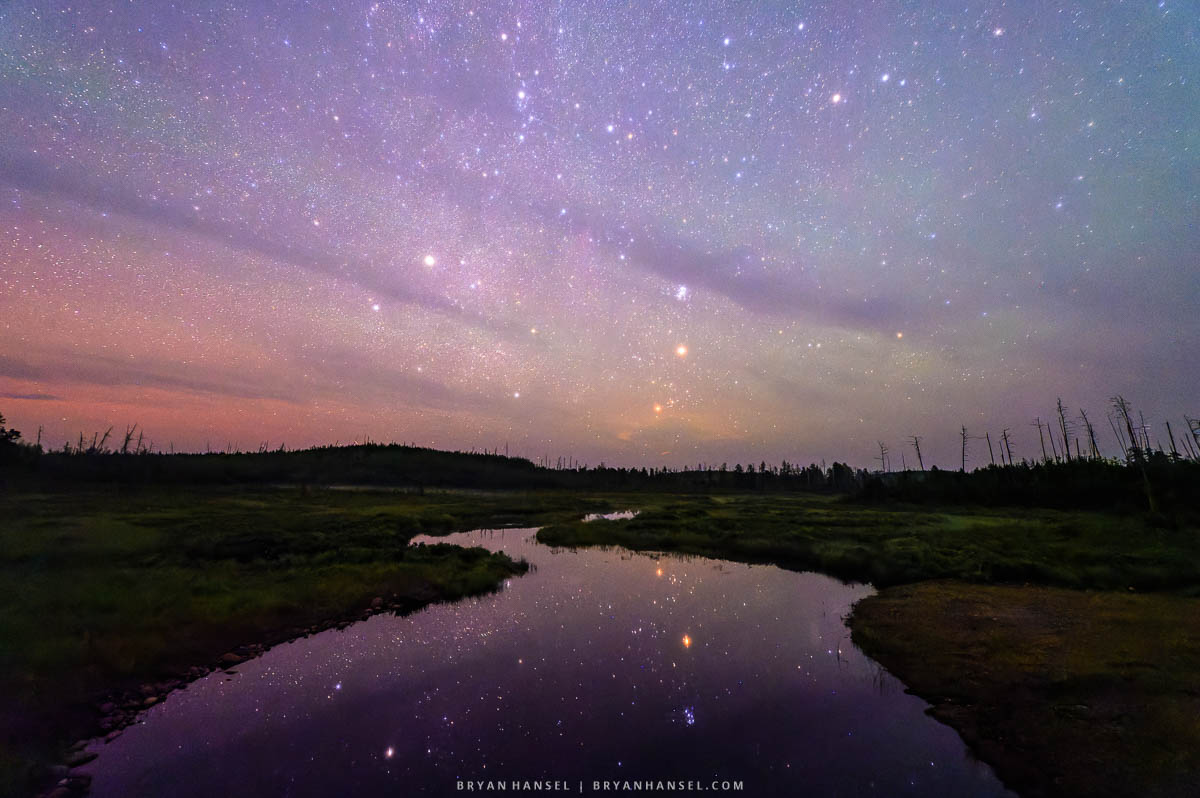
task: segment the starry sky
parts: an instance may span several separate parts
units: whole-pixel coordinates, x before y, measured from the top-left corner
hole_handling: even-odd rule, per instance
[[[47,444],[137,422],[159,449],[290,447],[368,439],[465,449],[509,446],[513,454],[633,465],[840,460],[868,466],[884,440],[897,467],[908,435],[921,434],[926,463],[957,464],[960,423],[976,435],[1011,428],[1017,457],[1035,455],[1034,417],[1050,417],[1056,396],[1103,419],[1108,397],[1121,392],[1156,425],[1200,414],[1200,262],[1200,7],[1194,2],[458,2],[15,2],[0,8],[0,411],[30,438],[41,424]],[[1118,449],[1102,421],[1100,447]]]

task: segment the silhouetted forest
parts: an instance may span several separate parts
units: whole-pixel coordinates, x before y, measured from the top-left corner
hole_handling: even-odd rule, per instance
[[[867,470],[842,463],[824,464],[699,464],[693,468],[621,468],[583,465],[563,458],[550,467],[495,452],[453,452],[392,443],[215,453],[154,453],[132,426],[116,441],[109,431],[54,451],[23,441],[18,431],[6,429],[0,415],[0,484],[50,485],[65,483],[172,485],[213,485],[386,486],[412,488],[499,489],[567,489],[601,491],[719,492],[811,492],[843,494],[857,501],[926,504],[967,504],[1139,510],[1189,509],[1200,494],[1200,462],[1192,455],[1137,445],[1128,448],[1123,459],[1067,453],[1034,461],[1011,462],[1011,452],[1000,463],[974,470]],[[881,445],[881,464],[888,465],[887,448]]]

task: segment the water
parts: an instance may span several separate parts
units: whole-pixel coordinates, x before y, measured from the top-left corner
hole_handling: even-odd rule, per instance
[[[86,769],[94,775],[93,796],[285,795],[289,796],[459,794],[458,781],[560,780],[573,793],[594,794],[594,782],[630,780],[742,781],[742,795],[1006,795],[989,768],[973,760],[956,734],[923,714],[925,705],[852,645],[842,619],[853,602],[871,591],[822,576],[699,558],[645,556],[622,550],[558,551],[533,542],[533,529],[467,532],[436,540],[505,551],[538,567],[492,596],[429,607],[408,617],[376,616],[367,621],[276,647],[229,675],[218,672],[171,696],[110,744],[93,746],[102,755]]]
[[[598,520],[626,520],[634,518],[638,515],[638,511],[627,510],[607,513],[591,513],[584,516],[583,522],[590,522]]]

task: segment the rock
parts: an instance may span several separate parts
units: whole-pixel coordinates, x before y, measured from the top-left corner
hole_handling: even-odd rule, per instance
[[[144,684],[140,687],[140,691],[143,697],[152,696],[156,694],[156,689],[154,685],[148,684]]]
[[[98,754],[94,752],[84,750],[75,753],[68,757],[65,764],[70,768],[78,767],[91,761],[97,758]]]
[[[49,768],[49,775],[56,783],[66,778],[69,774],[69,769],[64,765],[55,765]]]
[[[104,739],[106,743],[110,743],[121,735],[124,731],[118,729],[108,733]]]
[[[229,665],[237,665],[244,661],[245,658],[232,652],[228,652],[222,656],[220,661],[224,664]]]
[[[372,609],[376,610],[381,609],[384,603],[382,597],[376,597],[372,600],[370,605]]]
[[[105,702],[99,706],[99,712],[103,715],[111,715],[116,709],[116,705],[112,702]]]
[[[152,706],[158,702],[158,697],[153,695],[147,697],[143,702],[143,706],[148,707]]]

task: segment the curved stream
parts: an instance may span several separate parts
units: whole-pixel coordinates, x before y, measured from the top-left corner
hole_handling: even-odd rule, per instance
[[[406,617],[382,616],[276,647],[228,675],[217,671],[155,706],[114,742],[92,746],[102,755],[90,765],[94,796],[333,795],[465,794],[458,781],[559,780],[573,793],[594,794],[594,782],[635,780],[742,781],[744,795],[1008,795],[987,766],[973,760],[955,733],[922,713],[926,705],[852,645],[842,619],[869,587],[845,584],[824,576],[701,558],[641,555],[621,549],[558,550],[535,543],[532,528],[462,533],[424,541],[476,545],[528,559],[537,568],[490,596],[431,606]]]

